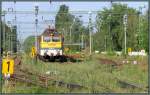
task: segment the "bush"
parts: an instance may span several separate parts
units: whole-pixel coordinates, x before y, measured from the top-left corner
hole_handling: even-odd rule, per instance
[[[113,51],[109,51],[108,50],[107,55],[112,56],[116,55],[117,54]]]

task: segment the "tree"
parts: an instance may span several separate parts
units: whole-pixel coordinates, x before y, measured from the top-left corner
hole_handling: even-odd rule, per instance
[[[69,9],[68,6],[64,5],[61,5],[59,10],[56,16],[55,21],[55,25],[57,30],[63,34],[65,38],[65,42],[67,42],[69,39],[69,35],[68,37],[69,33],[70,28],[67,26],[72,26],[70,25],[74,22],[73,21],[74,16],[69,13]]]
[[[141,23],[139,24],[141,24],[140,31],[141,29],[139,36],[140,34],[140,38],[142,39],[138,39],[141,41],[140,49],[144,49],[148,52],[149,51],[149,47],[148,44],[149,46],[148,41],[148,31],[149,33],[148,28],[148,12],[145,13],[147,14],[142,15],[141,19],[142,19]]]
[[[30,36],[26,38],[23,44],[23,46],[25,53],[30,53],[31,51],[32,46],[34,46],[35,42],[35,37],[34,36]]]
[[[137,38],[135,34],[137,34],[138,30],[138,13],[135,9],[127,7],[127,5],[117,4],[113,4],[111,9],[105,8],[100,12],[98,12],[97,19],[97,30],[99,30],[95,33],[94,38],[95,38],[94,45],[97,45],[93,48],[95,49],[99,49],[100,51],[104,51],[106,49],[107,51],[111,51],[114,50],[119,51],[124,50],[124,33],[123,16],[126,14],[128,14],[127,23],[127,48],[130,47],[134,50],[138,49],[137,48]]]
[[[75,16],[69,13],[69,7],[65,5],[61,5],[59,10],[57,14],[55,19],[55,23],[56,29],[64,35],[64,40],[65,38],[64,42],[66,43],[70,43],[71,40],[72,44],[75,43],[80,43],[81,41],[81,34],[84,33],[82,34],[87,34],[88,32],[87,33],[87,29],[88,28],[84,27],[82,21],[78,18],[80,17],[75,17]],[[79,46],[68,46],[73,50],[79,50]],[[87,40],[87,37],[85,37],[83,38]],[[71,39],[70,36],[70,31],[71,33]]]
[[[17,39],[17,27],[16,26],[10,27],[9,27],[3,22],[2,21],[2,25],[4,25],[4,27],[2,27],[2,30],[4,34],[3,35],[2,39],[3,43],[2,44],[3,52],[12,51],[13,53],[17,52],[17,43],[16,45]],[[5,32],[4,30],[5,27]]]

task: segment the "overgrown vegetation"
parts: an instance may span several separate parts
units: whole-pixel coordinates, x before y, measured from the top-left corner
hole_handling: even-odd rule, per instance
[[[94,49],[102,51],[108,50],[106,51],[123,51],[124,49],[124,25],[123,17],[126,13],[127,15],[127,48],[131,47],[133,51],[138,51],[142,49],[145,49],[148,53],[148,35],[148,20],[147,13],[143,14],[145,15],[139,16],[139,11],[136,10],[136,9],[128,7],[127,5],[119,4],[113,4],[111,9],[109,8],[105,8],[101,11],[98,13],[96,21],[97,21],[97,30],[98,30],[94,35]],[[140,18],[143,21],[139,21]]]
[[[121,4],[117,3],[119,4],[114,4],[112,5],[112,9],[108,8],[105,8],[101,11],[97,13],[96,24],[96,31],[92,30],[93,34],[92,35],[93,41],[92,46],[93,50],[106,51],[112,52],[113,51],[124,51],[124,24],[123,17],[126,13],[127,15],[127,48],[132,48],[133,51],[138,51],[142,49],[145,49],[147,53],[148,51],[148,13],[146,12],[145,14],[141,15],[141,13],[139,11],[124,4]],[[81,43],[82,39],[82,33],[83,35],[83,41],[84,43],[83,48],[85,48],[89,47],[89,30],[88,26],[83,26],[83,23],[80,18],[81,16],[71,15],[73,14],[69,13],[69,7],[65,5],[61,5],[59,10],[56,16],[55,21],[56,22],[55,24],[57,31],[63,34],[65,39],[65,43]],[[69,47],[71,50],[78,51],[81,49],[81,46],[66,46],[64,47]],[[27,38],[28,39],[31,37]]]
[[[81,35],[79,34],[83,34],[85,35],[84,38],[84,46],[87,45],[89,40],[87,35],[89,34],[88,27],[83,26],[83,22],[80,20],[80,16],[76,16],[71,14],[70,12],[69,14],[69,7],[65,5],[61,5],[55,19],[56,24],[55,22],[56,29],[64,35],[65,41],[63,42],[68,43],[80,43],[81,41]],[[65,46],[68,47],[72,50],[80,50],[80,47],[78,46]]]
[[[35,40],[34,36],[30,36],[24,41],[23,48],[24,46],[24,50],[28,55],[31,51],[31,49],[34,45],[35,47]]]
[[[2,21],[3,28],[2,26],[2,31],[5,31],[3,32],[2,41],[2,47],[3,45],[2,50],[4,54],[5,51],[5,53],[9,51],[12,51],[14,54],[17,50],[17,42],[18,44],[17,37],[17,27],[15,26],[10,27],[8,26],[3,22]]]
[[[30,86],[34,88],[29,89],[26,85],[23,87],[23,83],[18,83],[15,88],[16,89],[11,89],[11,92],[19,93],[22,90],[14,90],[21,88],[25,91],[22,93],[75,93],[73,92],[80,93],[108,93],[117,92],[121,93],[128,92],[148,92],[141,89],[136,89],[138,88],[133,89],[128,87],[124,88],[121,87],[118,82],[115,78],[137,84],[140,84],[146,87],[148,83],[148,66],[147,57],[127,57],[128,63],[120,65],[119,67],[114,67],[109,64],[102,64],[98,58],[102,57],[113,60],[120,64],[125,59],[121,56],[115,56],[114,51],[124,51],[124,36],[123,15],[128,12],[127,33],[127,48],[130,47],[134,50],[137,51],[144,49],[148,52],[148,26],[147,13],[139,17],[138,11],[125,5],[119,4],[113,4],[112,9],[104,8],[103,11],[99,12],[97,15],[96,23],[97,29],[96,33],[93,33],[92,37],[93,39],[93,49],[92,51],[96,50],[103,51],[108,51],[108,55],[99,55],[101,54],[94,55],[93,53],[92,57],[86,57],[86,60],[82,62],[77,62],[72,64],[66,63],[61,64],[57,62],[53,63],[46,63],[39,60],[37,63],[28,55],[31,50],[31,47],[34,46],[34,37],[29,37],[25,40],[24,45],[24,49],[27,54],[23,54],[23,59],[22,68],[25,66],[29,68],[32,72],[38,72],[44,74],[47,72],[53,72],[57,76],[57,80],[61,80],[67,83],[74,83],[82,85],[88,88],[86,89],[74,90],[70,90],[66,88],[58,87],[50,87],[47,89],[43,89],[38,87]],[[58,32],[64,34],[65,39],[65,43],[77,43],[81,42],[81,38],[80,34],[84,33],[84,40],[87,51],[86,50],[85,56],[89,50],[89,31],[87,27],[84,27],[82,21],[77,17],[69,13],[69,9],[66,5],[62,5],[59,10],[55,19],[56,21],[55,25]],[[71,48],[67,53],[73,54],[82,49],[78,45],[77,47],[73,46],[67,46]],[[132,64],[135,60],[139,62],[139,64]],[[143,19],[140,23],[138,20],[139,18]],[[144,24],[140,26],[140,32],[139,30],[139,24]],[[72,32],[71,39],[70,38],[70,31]],[[110,12],[113,14],[110,16]]]
[[[142,63],[138,64],[132,64],[132,62],[125,64],[118,68],[113,68],[111,65],[107,64],[102,64],[98,58],[102,56],[102,55],[94,55],[92,56],[92,60],[85,61],[83,62],[70,63],[65,63],[61,64],[57,62],[53,63],[50,62],[46,63],[39,60],[36,64],[28,55],[24,55],[23,58],[23,63],[21,68],[28,67],[31,71],[36,72],[43,74],[46,74],[46,72],[53,72],[53,74],[48,76],[56,76],[57,78],[57,80],[59,80],[63,81],[67,83],[72,83],[79,84],[83,86],[87,87],[87,89],[82,89],[70,90],[64,87],[57,87],[53,86],[48,88],[49,89],[40,88],[40,87],[31,86],[30,85],[31,89],[28,89],[28,86],[23,86],[24,83],[22,83],[14,88],[14,89],[11,89],[11,92],[19,93],[21,90],[19,90],[25,88],[23,92],[24,93],[110,93],[115,92],[119,93],[128,92],[147,92],[142,89],[134,88],[136,89],[128,88],[122,88],[115,79],[116,76],[119,79],[127,81],[133,83],[139,84],[145,86],[143,87],[147,86],[148,80],[148,78],[147,61],[144,61],[141,60]],[[111,56],[111,59],[118,60],[119,60],[119,58],[114,56]],[[108,57],[110,56],[105,56],[103,55],[103,57],[109,58]],[[135,59],[140,61],[140,59],[136,58]],[[144,60],[146,60],[148,59],[144,57]],[[19,89],[17,90],[15,90],[15,89]]]

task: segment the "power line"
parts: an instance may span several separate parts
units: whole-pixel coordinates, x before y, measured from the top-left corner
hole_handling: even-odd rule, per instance
[[[14,13],[19,14],[33,14],[34,16],[35,12],[33,11],[14,11],[16,12],[12,11],[6,11],[7,14],[16,14]],[[63,12],[59,13],[56,11],[39,11],[39,14],[69,14],[67,12]],[[88,14],[89,11],[69,11],[69,13],[76,14]],[[107,13],[106,11],[106,13],[102,11],[91,11],[93,15],[94,14],[95,14],[103,12],[105,14],[109,14],[111,13]],[[136,13],[128,13],[128,15],[135,15],[140,14],[138,12]],[[122,14],[122,15],[126,13],[117,13],[113,12],[110,14]]]

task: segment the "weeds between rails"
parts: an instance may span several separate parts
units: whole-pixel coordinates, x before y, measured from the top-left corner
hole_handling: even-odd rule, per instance
[[[82,86],[78,84],[72,83],[66,83],[62,81],[57,80],[56,77],[53,76],[53,77],[46,75],[42,75],[38,73],[34,72],[34,73],[29,71],[29,70],[28,68],[24,68],[22,69],[18,67],[20,66],[17,66],[21,64],[16,64],[18,65],[15,65],[15,74],[12,75],[10,80],[14,80],[17,81],[15,80],[22,82],[24,82],[28,84],[31,84],[46,88],[48,88],[48,86],[53,85],[53,86],[55,85],[68,88],[71,89],[75,89],[88,88],[83,86]],[[34,77],[34,79],[30,79],[32,78]],[[37,80],[34,80],[35,79]]]
[[[76,89],[83,89],[81,88],[85,89],[89,89],[89,87],[86,87],[78,84],[72,83],[65,83],[64,81],[56,80],[58,79],[53,76],[51,77],[46,75],[42,75],[38,73],[29,71],[29,69],[27,68],[22,68],[24,69],[18,68],[20,67],[18,66],[22,64],[17,64],[15,67],[16,67],[15,74],[10,78],[16,81],[24,82],[25,83],[35,85],[46,88],[49,88],[47,87],[51,85],[54,86],[58,86],[67,88],[71,90]],[[108,87],[104,86],[102,87],[109,89]],[[34,77],[34,79],[31,78]],[[99,91],[94,91],[97,92]],[[37,80],[34,80],[35,79]]]
[[[41,87],[48,88],[48,86],[52,85],[53,86],[57,86],[55,85],[62,87],[68,88],[72,90],[73,89],[80,89],[82,88],[89,89],[89,87],[84,87],[84,86],[72,83],[66,83],[62,81],[56,80],[58,79],[53,77],[55,76],[50,77],[46,75],[42,75],[35,72],[31,72],[27,69],[29,68],[25,68],[19,70],[19,69],[20,68],[16,68],[20,71],[14,72],[16,73],[15,77],[17,78],[14,78],[18,81],[24,82],[28,84],[36,85]],[[144,89],[146,88],[143,86],[138,84],[132,83],[122,80],[120,80],[116,78],[113,79],[115,80],[121,85],[118,85],[122,88],[131,88],[135,89],[134,88]],[[115,61],[109,59],[105,59],[102,61],[106,64],[115,64],[117,65],[117,63],[115,63]],[[101,86],[106,89],[110,91],[113,91],[113,89],[112,89],[108,86],[107,85],[99,84]],[[34,79],[39,79],[35,81],[30,81],[33,80],[29,77],[34,77]],[[99,91],[95,91],[93,92],[97,92]],[[143,90],[145,91],[147,90]],[[23,79],[24,78],[26,79]]]
[[[147,91],[148,90],[148,86],[146,86],[146,87],[140,84],[132,83],[129,82],[124,80],[121,80],[116,77],[114,77],[114,81],[115,79],[120,85],[120,87],[125,88],[134,88],[132,89],[136,88],[143,89],[145,91]],[[120,64],[115,61],[105,58],[99,58],[100,62],[103,64],[111,65],[113,67],[118,67],[118,68],[124,64]],[[112,74],[112,69],[111,72]]]

